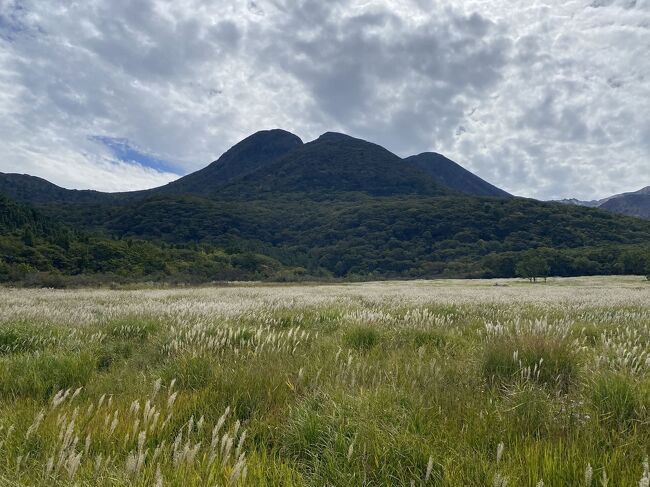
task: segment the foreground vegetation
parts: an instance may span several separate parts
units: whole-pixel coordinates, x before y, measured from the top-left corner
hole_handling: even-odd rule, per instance
[[[650,444],[650,284],[638,277],[554,279],[546,283],[479,281],[394,282],[320,286],[273,286],[243,285],[215,288],[119,291],[97,290],[66,291],[1,289],[0,308],[0,485],[294,485],[420,485],[483,486],[648,485]]]

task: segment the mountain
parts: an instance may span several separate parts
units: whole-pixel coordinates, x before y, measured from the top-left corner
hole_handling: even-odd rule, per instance
[[[597,208],[601,202],[597,200],[593,200],[587,201],[583,200],[579,200],[575,198],[566,199],[556,200],[554,201],[556,202],[564,204],[579,206],[583,206],[593,208]]]
[[[440,154],[433,152],[427,152],[404,159],[405,162],[411,163],[436,180],[440,185],[462,193],[479,196],[511,197],[511,195],[487,182],[479,177],[463,168],[463,167]]]
[[[342,134],[328,132],[305,145],[297,136],[280,130],[258,132],[243,140],[206,168],[160,188],[130,193],[106,193],[66,190],[41,179],[20,175],[0,175],[0,191],[33,205],[9,203],[7,208],[21,207],[17,214],[39,214],[38,221],[54,222],[75,231],[66,237],[41,235],[32,230],[33,223],[0,227],[0,276],[28,276],[38,273],[59,273],[66,276],[108,276],[112,279],[149,279],[188,282],[246,278],[295,279],[301,276],[336,278],[427,277],[513,277],[520,260],[539,255],[546,260],[553,275],[615,274],[644,272],[650,264],[650,223],[601,210],[513,197],[438,154],[426,153],[403,159],[376,144]]]
[[[613,195],[600,200],[584,201],[573,199],[569,199],[559,200],[560,203],[598,208],[612,212],[629,216],[650,220],[650,185],[635,192],[630,192]]]
[[[413,164],[405,163],[397,156],[379,145],[338,133],[328,132],[259,170],[244,177],[225,189],[226,192],[239,195],[258,196],[263,193],[316,193],[321,194],[359,192],[375,196],[383,196],[403,194],[445,195],[453,192],[442,186]]]
[[[613,212],[645,219],[650,220],[650,187],[649,187],[634,193],[623,194],[609,199],[599,206],[602,209]]]
[[[276,129],[257,132],[241,141],[226,152],[217,160],[203,169],[188,175],[159,188],[149,191],[148,194],[176,194],[187,193],[204,195],[212,193],[233,181],[268,166],[283,156],[303,145],[302,141],[298,136],[283,130]]]
[[[71,190],[60,187],[44,179],[28,175],[20,174],[10,174],[0,173],[0,193],[7,195],[16,201],[20,202],[38,204],[64,203],[77,204],[100,203],[108,203],[117,199],[116,194],[104,193],[91,190]]]
[[[302,144],[300,138],[286,131],[276,129],[258,132],[243,140],[231,148],[218,159],[203,169],[183,177],[164,186],[148,190],[118,193],[109,193],[87,190],[71,190],[59,187],[43,179],[27,175],[0,173],[0,192],[5,194],[20,202],[36,204],[110,204],[146,198],[159,194],[208,194],[216,191],[235,179],[255,171],[274,161]]]
[[[21,202],[41,205],[56,204],[118,204],[163,195],[187,194],[208,196],[224,190],[232,194],[245,194],[252,197],[265,192],[339,193],[346,192],[361,192],[377,196],[383,195],[412,194],[440,195],[460,192],[480,196],[509,197],[507,193],[489,184],[445,157],[434,153],[421,154],[403,160],[379,145],[338,133],[325,133],[314,141],[304,144],[298,136],[282,130],[275,129],[257,132],[235,145],[214,162],[204,168],[161,187],[148,190],[120,193],[104,193],[96,191],[64,189],[40,178],[17,174],[0,174],[0,191]]]

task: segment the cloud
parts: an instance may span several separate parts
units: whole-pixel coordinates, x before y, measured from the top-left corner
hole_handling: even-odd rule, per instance
[[[510,192],[541,198],[572,196],[590,199],[650,184],[647,113],[650,109],[650,0],[582,0],[570,1],[478,0],[431,2],[427,0],[328,0],[237,0],[228,2],[211,0],[97,0],[63,3],[52,0],[0,0],[0,131],[7,142],[0,147],[0,171],[33,173],[68,187],[122,190],[154,186],[206,165],[239,140],[257,130],[280,126],[309,140],[328,130],[339,130],[377,142],[404,156],[426,150],[440,151]]]
[[[299,80],[311,99],[313,112],[326,123],[353,134],[371,138],[401,153],[415,152],[438,141],[450,138],[463,118],[465,105],[476,102],[498,83],[507,59],[510,43],[508,38],[495,32],[494,24],[478,14],[464,15],[445,8],[437,14],[415,19],[388,10],[386,6],[369,9],[348,9],[342,1],[337,9],[317,0],[304,0],[297,3],[292,0],[290,9],[286,3],[277,8],[284,13],[279,21],[263,28],[257,63],[280,77],[290,75]]]

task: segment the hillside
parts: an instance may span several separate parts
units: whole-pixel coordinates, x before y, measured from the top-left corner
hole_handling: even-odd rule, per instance
[[[288,265],[298,265],[314,272],[326,271],[338,277],[357,275],[413,276],[452,275],[458,276],[513,275],[517,255],[537,249],[551,249],[558,253],[554,271],[561,275],[600,273],[617,273],[617,258],[606,256],[578,258],[584,250],[611,246],[642,245],[650,239],[650,225],[640,220],[618,216],[602,211],[516,198],[429,197],[425,196],[374,197],[361,195],[327,200],[297,195],[270,194],[264,199],[244,201],[236,199],[160,198],[128,206],[103,222],[104,227],[123,238],[134,237],[176,243],[191,239],[223,247],[230,251],[254,250],[274,257]],[[505,264],[497,256],[514,253]]]
[[[452,161],[437,154],[421,154],[404,160],[378,145],[342,134],[327,133],[304,145],[299,137],[283,130],[275,129],[258,132],[246,138],[227,151],[218,159],[204,168],[161,187],[148,190],[119,193],[105,193],[87,190],[71,190],[59,187],[43,179],[27,175],[0,173],[0,192],[20,202],[39,205],[63,204],[68,205],[116,205],[157,196],[186,194],[209,196],[228,188],[227,193],[253,196],[266,192],[301,192],[305,193],[324,192],[362,192],[377,196],[404,194],[442,195],[460,192],[480,196],[509,196],[507,193],[487,183]]]
[[[112,194],[89,190],[73,190],[62,188],[44,179],[28,175],[20,174],[12,174],[0,173],[0,194],[6,195],[19,202],[35,204],[50,204],[54,203],[59,204],[83,204],[110,203],[119,199],[118,194]]]
[[[512,196],[506,192],[485,181],[479,177],[463,168],[463,167],[440,154],[432,152],[427,152],[414,156],[409,157],[403,160],[414,165],[433,178],[442,186],[466,194],[480,196],[508,197]]]
[[[0,283],[4,282],[53,287],[75,284],[122,281],[161,280],[175,282],[204,282],[212,280],[253,279],[299,277],[296,271],[267,256],[244,251],[226,253],[220,248],[205,244],[200,246],[193,242],[189,244],[178,243],[170,246],[157,242],[131,238],[127,239],[116,239],[105,236],[76,231],[30,207],[13,201],[0,194]]]
[[[631,193],[612,198],[600,205],[599,208],[616,213],[627,215],[650,220],[650,193],[645,194],[641,193]]]
[[[40,237],[49,239],[61,237],[61,235],[70,233],[66,227],[55,220],[45,217],[31,207],[18,203],[8,198],[0,193],[0,235],[25,234],[25,232],[29,233],[30,237]]]
[[[650,185],[637,191],[618,194],[614,195],[598,200],[585,201],[574,199],[566,199],[558,201],[561,203],[598,208],[615,213],[650,220]]]
[[[279,129],[258,132],[243,140],[224,153],[220,158],[203,169],[188,175],[166,185],[144,193],[145,194],[179,194],[183,193],[205,195],[215,192],[220,188],[237,179],[259,170],[271,164],[283,156],[302,145],[301,139],[295,135]]]
[[[0,173],[0,194],[5,194],[17,201],[25,203],[46,205],[51,204],[117,204],[149,197],[159,194],[208,194],[216,191],[230,182],[257,170],[272,162],[303,143],[297,136],[278,129],[258,132],[241,141],[226,152],[218,159],[204,168],[161,187],[139,191],[116,193],[109,193],[87,190],[71,190],[59,187],[43,179],[27,175]]]

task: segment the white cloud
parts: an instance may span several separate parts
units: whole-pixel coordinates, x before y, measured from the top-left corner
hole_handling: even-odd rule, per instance
[[[199,0],[92,0],[70,3],[41,0],[0,0],[0,131],[5,142],[0,148],[0,171],[32,173],[67,187],[123,190],[155,186],[173,179],[176,175],[117,160],[106,148],[88,139],[97,135],[128,140],[135,146],[183,172],[194,171],[214,159],[234,143],[257,130],[281,126],[308,140],[328,130],[340,130],[380,143],[402,155],[427,150],[440,151],[510,192],[541,198],[569,196],[594,198],[650,184],[650,126],[646,115],[650,110],[650,0],[547,1],[475,0],[442,3],[425,0],[358,1],[274,0],[203,1]]]

